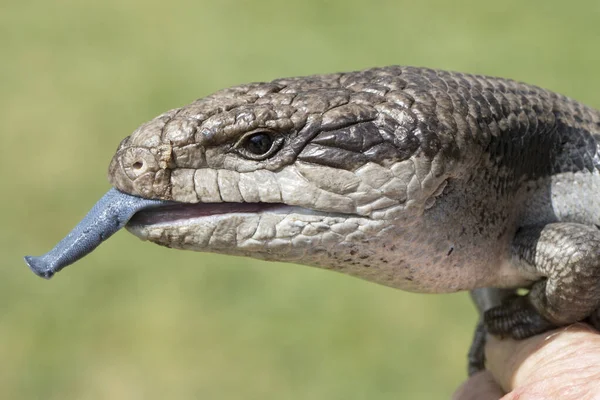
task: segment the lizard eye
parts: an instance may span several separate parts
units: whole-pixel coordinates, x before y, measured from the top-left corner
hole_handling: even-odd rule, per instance
[[[247,138],[245,142],[245,146],[248,151],[256,155],[262,155],[268,152],[272,146],[273,142],[270,136],[266,133],[255,133]]]
[[[263,160],[273,155],[280,148],[283,141],[283,137],[277,133],[269,131],[254,131],[256,132],[251,132],[245,135],[235,144],[234,148],[238,153],[246,158],[253,160]]]

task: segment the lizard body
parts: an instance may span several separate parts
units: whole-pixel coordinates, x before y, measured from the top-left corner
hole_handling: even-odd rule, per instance
[[[590,316],[600,305],[600,112],[564,96],[511,80],[418,68],[394,66],[354,72],[293,78],[243,85],[223,90],[152,119],[122,141],[109,167],[109,180],[116,189],[127,194],[171,203],[136,213],[126,228],[138,237],[172,248],[213,252],[304,264],[335,270],[404,290],[441,293],[480,288],[531,288],[527,296],[513,298],[485,314],[489,331],[521,338]]]

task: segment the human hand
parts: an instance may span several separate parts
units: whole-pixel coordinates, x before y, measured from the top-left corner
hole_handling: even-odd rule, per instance
[[[544,400],[548,399],[573,400],[600,399],[600,334],[587,325],[579,323],[519,341],[508,339],[501,340],[489,335],[486,347],[486,370],[473,375],[454,393],[453,400]]]

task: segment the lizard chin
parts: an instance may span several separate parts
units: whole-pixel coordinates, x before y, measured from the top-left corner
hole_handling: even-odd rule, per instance
[[[288,262],[333,270],[389,286],[415,291],[427,291],[413,282],[412,273],[403,260],[405,249],[399,248],[395,234],[388,231],[394,228],[389,221],[373,219],[353,214],[334,213],[279,203],[182,203],[140,211],[126,224],[126,229],[140,239],[171,248],[249,257],[271,261]]]

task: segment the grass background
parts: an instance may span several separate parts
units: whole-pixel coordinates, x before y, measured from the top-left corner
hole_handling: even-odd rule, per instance
[[[23,265],[22,255],[44,253],[68,232],[107,189],[106,168],[120,140],[141,123],[168,109],[182,105],[223,87],[245,82],[393,64],[419,65],[509,77],[547,87],[600,107],[599,1],[415,1],[353,0],[253,1],[121,0],[89,1],[0,0],[0,193],[0,399],[400,399],[444,399],[465,377],[465,356],[476,316],[465,294],[440,296],[408,294],[329,272],[303,267],[164,249],[138,240],[124,232],[118,234],[92,254],[48,283],[36,277]]]

